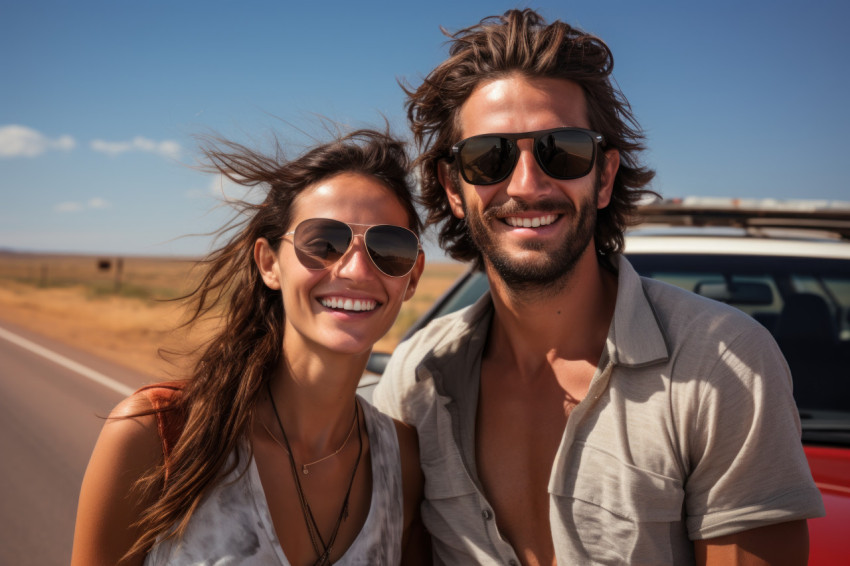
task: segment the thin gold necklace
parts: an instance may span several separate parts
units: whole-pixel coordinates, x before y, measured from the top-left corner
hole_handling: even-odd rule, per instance
[[[355,406],[354,418],[347,436],[343,442],[336,451],[319,459],[312,462],[302,464],[302,471],[304,475],[309,475],[309,467],[331,458],[339,454],[347,444],[352,435],[355,428],[357,413],[356,407]],[[268,435],[282,448],[289,454],[291,454],[287,447],[276,437],[268,427],[264,421],[263,426]]]
[[[318,557],[313,566],[331,566],[330,558],[333,546],[342,522],[348,518],[349,512],[349,499],[363,451],[362,435],[358,416],[359,406],[355,398],[355,415],[354,420],[357,425],[359,446],[358,452],[341,509],[334,528],[327,543],[322,536],[305,495],[297,474],[297,469],[287,437],[275,403],[271,393],[271,385],[267,382],[267,388],[273,410],[285,444],[284,448],[287,453],[290,462],[291,470],[306,526],[309,533],[312,545]]]

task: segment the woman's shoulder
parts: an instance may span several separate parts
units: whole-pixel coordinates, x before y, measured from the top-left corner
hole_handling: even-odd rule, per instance
[[[359,400],[368,422],[376,424],[378,429],[385,431],[379,434],[388,440],[396,441],[402,466],[402,472],[405,477],[415,477],[419,472],[419,457],[418,436],[415,428],[382,412],[376,407],[361,397]]]
[[[163,461],[158,425],[153,402],[143,392],[137,391],[117,404],[105,420],[85,473],[81,488],[75,532],[72,564],[115,563],[132,546],[139,533],[133,525],[152,500],[152,492],[137,489],[137,481],[146,476]]]
[[[399,450],[403,477],[408,478],[413,485],[421,485],[422,479],[422,474],[420,464],[418,436],[414,427],[396,419],[392,419],[395,427],[398,440]]]
[[[157,416],[157,403],[144,390],[139,390],[118,403],[109,414],[101,432],[99,443],[105,442],[106,446],[111,453],[128,451],[150,454],[158,452],[161,445],[160,438],[160,429]]]
[[[416,430],[414,427],[404,422],[393,418],[392,421],[395,427],[399,443],[399,447],[403,458],[405,452],[412,451],[414,452],[418,462],[418,438]]]
[[[169,451],[182,428],[182,413],[177,402],[182,394],[183,382],[164,382],[144,386],[117,404],[107,418],[101,433],[101,439],[110,452],[118,454],[126,451],[147,455],[155,460],[152,464],[161,462],[164,452]]]

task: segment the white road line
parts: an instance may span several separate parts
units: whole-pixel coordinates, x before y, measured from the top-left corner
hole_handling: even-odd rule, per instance
[[[114,391],[122,395],[127,396],[131,395],[134,391],[134,389],[107,376],[37,344],[0,327],[0,337],[14,344],[81,375]]]

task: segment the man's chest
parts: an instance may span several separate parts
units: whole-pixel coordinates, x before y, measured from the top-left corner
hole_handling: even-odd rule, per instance
[[[556,375],[553,370],[529,382],[520,380],[498,365],[483,361],[481,371],[481,378],[476,418],[475,457],[479,479],[486,497],[493,507],[500,532],[514,547],[525,563],[550,563],[555,558],[549,522],[549,495],[548,486],[551,472],[570,414],[586,393],[595,369],[587,364],[572,364],[570,376]]]

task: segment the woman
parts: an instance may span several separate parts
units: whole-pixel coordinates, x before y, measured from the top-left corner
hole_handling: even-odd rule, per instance
[[[363,130],[314,149],[292,161],[283,163],[229,142],[204,150],[214,169],[243,185],[269,187],[262,204],[240,203],[245,219],[229,242],[204,260],[204,276],[192,294],[191,324],[208,314],[223,317],[218,334],[205,346],[188,381],[145,388],[119,404],[108,419],[97,442],[82,485],[72,557],[72,564],[378,564],[415,563],[425,556],[418,511],[422,485],[415,431],[381,414],[355,394],[373,344],[390,329],[403,302],[412,296],[425,263],[417,236],[420,226],[407,178],[408,161],[402,144],[381,133]]]

